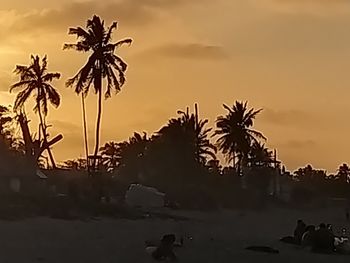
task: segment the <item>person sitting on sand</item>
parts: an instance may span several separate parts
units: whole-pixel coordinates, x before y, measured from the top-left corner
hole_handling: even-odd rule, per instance
[[[346,228],[342,228],[342,233],[340,239],[341,237],[341,242],[348,242],[349,240],[348,235],[347,237],[347,232]]]
[[[329,232],[333,234],[333,226],[331,224],[327,224],[327,228]]]
[[[346,229],[344,227],[342,230],[342,233],[340,237],[335,237],[335,243],[336,251],[341,254],[350,254],[350,244],[349,239],[346,233]]]
[[[318,252],[330,253],[334,251],[334,234],[329,231],[324,223],[320,223],[319,228],[315,233],[312,248],[313,251]]]
[[[296,228],[294,232],[294,238],[295,244],[301,244],[302,237],[306,230],[306,224],[302,221],[304,220],[299,219],[297,222],[297,224]]]
[[[152,253],[152,257],[157,260],[164,260],[168,259],[173,260],[177,260],[177,258],[173,250],[176,238],[174,234],[167,234],[169,235],[164,235],[161,241],[161,243]]]
[[[316,229],[314,225],[310,225],[306,227],[306,232],[304,233],[302,237],[301,244],[304,247],[312,247],[314,241]]]

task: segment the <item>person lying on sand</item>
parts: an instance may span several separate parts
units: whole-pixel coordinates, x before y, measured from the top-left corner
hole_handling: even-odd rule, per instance
[[[276,254],[279,254],[279,250],[275,249],[271,247],[265,246],[248,246],[250,247],[246,247],[245,249],[254,251],[261,252]]]

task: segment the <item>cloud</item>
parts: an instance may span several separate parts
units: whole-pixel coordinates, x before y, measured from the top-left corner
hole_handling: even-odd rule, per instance
[[[63,5],[61,8],[53,9],[35,10],[27,12],[8,11],[1,11],[1,14],[9,19],[0,19],[0,38],[1,44],[5,44],[12,40],[15,44],[17,39],[23,41],[32,38],[53,33],[55,34],[59,33],[63,34],[67,33],[69,27],[85,26],[86,20],[94,14],[98,14],[105,20],[107,25],[112,21],[116,20],[125,27],[128,26],[143,26],[148,24],[156,18],[156,13],[150,9],[143,6],[132,6],[127,3],[117,3],[111,2],[103,5],[93,2],[81,2]]]
[[[88,2],[83,2],[67,4],[57,9],[36,10],[26,13],[17,13],[10,29],[16,32],[31,32],[41,30],[47,30],[66,29],[71,26],[84,25],[87,18],[91,17],[93,14],[97,14],[108,20],[117,20],[130,26],[135,25],[144,25],[153,19],[155,15],[147,6],[141,5],[137,5],[131,4],[135,1],[129,2],[125,1],[121,2],[107,2],[102,5],[92,1]]]
[[[332,15],[346,14],[350,13],[350,1],[346,0],[253,0],[258,6],[262,7],[266,7],[276,12],[286,13],[291,14],[307,14],[327,16]]]
[[[277,125],[284,126],[296,126],[300,125],[309,126],[314,125],[315,121],[315,117],[311,114],[304,111],[298,110],[275,110],[267,108],[263,108],[265,109],[261,112],[261,119],[266,122]]]
[[[44,31],[49,32],[62,31],[66,32],[68,27],[84,25],[87,18],[89,18],[94,14],[101,16],[106,22],[117,21],[125,26],[131,26],[142,27],[160,18],[165,11],[178,6],[182,6],[186,4],[200,2],[196,0],[187,1],[183,0],[122,0],[120,1],[106,0],[101,2],[95,1],[73,2],[74,3],[64,4],[58,8],[36,9],[30,11],[0,10],[0,26],[1,24],[0,34],[3,38],[19,34],[30,34]]]
[[[52,120],[50,122],[55,130],[61,131],[63,132],[67,131],[72,132],[81,131],[81,125],[78,125],[74,123],[66,121],[58,120]]]
[[[127,126],[133,130],[135,130],[146,131],[150,135],[152,134],[159,129],[159,126],[163,123],[165,124],[169,118],[169,111],[159,108],[153,108],[149,109],[142,109],[143,114],[140,115],[138,119],[130,121],[127,125]]]
[[[12,81],[11,79],[11,75],[7,72],[3,71],[0,71],[0,91],[9,91],[10,86]]]
[[[317,143],[313,140],[288,140],[287,142],[280,144],[280,147],[284,148],[295,149],[306,149],[313,148],[317,146]]]
[[[200,43],[187,43],[183,44],[175,43],[169,43],[161,46],[155,47],[145,51],[141,54],[148,57],[150,56],[152,57],[157,56],[171,58],[183,59],[206,60],[220,60],[227,59],[229,56],[222,47],[213,45],[209,45]]]
[[[12,107],[15,97],[15,95],[14,94],[10,94],[8,91],[4,91],[0,90],[0,104],[4,106]],[[0,82],[1,84],[1,80]]]
[[[73,151],[78,149],[82,151],[84,150],[82,150],[84,146],[83,137],[83,133],[81,125],[76,124],[71,122],[59,120],[49,120],[49,126],[51,123],[52,127],[49,131],[50,137],[53,137],[58,134],[62,134],[63,136],[63,140],[56,145],[55,146],[56,149],[61,152],[65,152],[65,153],[70,151],[73,150]]]

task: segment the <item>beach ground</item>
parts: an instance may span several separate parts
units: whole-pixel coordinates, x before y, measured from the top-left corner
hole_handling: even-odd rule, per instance
[[[331,223],[338,232],[342,226],[350,227],[345,219],[344,212],[341,208],[310,210],[274,209],[260,211],[236,211],[202,212],[176,211],[177,214],[190,218],[184,221],[158,219],[154,218],[133,220],[127,219],[114,219],[98,218],[86,221],[76,220],[61,220],[42,217],[11,221],[0,221],[0,263],[21,262],[29,263],[36,262],[65,263],[81,262],[88,263],[100,263],[153,262],[152,258],[145,252],[144,240],[157,239],[167,233],[174,233],[185,237],[184,247],[175,250],[180,262],[285,262],[345,262],[349,260],[350,256],[316,254],[306,250],[279,242],[280,237],[292,234],[297,219],[301,218],[308,224]],[[279,250],[280,254],[268,254],[245,250],[244,247],[253,245],[270,246]]]

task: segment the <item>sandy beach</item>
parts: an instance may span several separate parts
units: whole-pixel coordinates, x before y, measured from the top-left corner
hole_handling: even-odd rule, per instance
[[[323,262],[345,262],[350,256],[313,254],[309,251],[279,242],[279,238],[292,233],[297,218],[303,218],[305,222],[317,224],[321,221],[333,224],[337,232],[337,227],[345,226],[349,227],[345,220],[341,209],[324,209],[310,212],[291,210],[271,209],[267,211],[252,212],[254,211],[238,212],[227,211],[206,213],[198,212],[175,212],[191,219],[184,221],[149,219],[132,220],[122,219],[106,219],[100,218],[95,220],[83,221],[76,220],[72,221],[43,218],[35,218],[16,221],[0,221],[0,262],[24,262],[28,263],[35,262],[65,263],[82,262],[90,263],[137,262],[154,262],[146,253],[144,241],[150,239],[156,239],[167,233],[173,233],[186,236],[184,246],[176,250],[180,262]],[[280,250],[280,254],[267,254],[259,252],[248,251],[243,248],[250,245],[258,245],[271,246]]]

